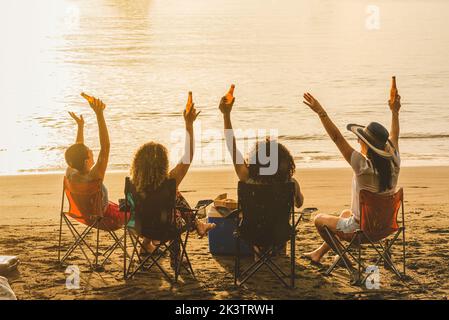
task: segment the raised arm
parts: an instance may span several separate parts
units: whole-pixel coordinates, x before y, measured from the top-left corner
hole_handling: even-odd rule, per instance
[[[181,160],[174,169],[170,172],[169,177],[176,180],[177,187],[179,186],[186,175],[190,167],[193,160],[195,147],[194,135],[194,131],[193,126],[194,122],[197,118],[200,113],[195,109],[193,101],[190,106],[188,106],[184,112],[184,117],[186,130],[185,147],[185,152]]]
[[[104,111],[106,106],[101,100],[87,95],[83,93],[82,95],[89,103],[96,115],[99,129],[100,147],[101,147],[99,155],[96,163],[88,175],[93,179],[98,179],[102,180],[104,179],[108,163],[110,151],[110,144],[109,135],[106,123],[104,116]]]
[[[85,123],[82,115],[79,116],[81,117],[76,116],[76,114],[72,112],[69,112],[69,115],[74,119],[77,124],[78,130],[77,128],[77,132],[76,143],[84,144],[84,125]]]
[[[249,178],[249,170],[247,164],[246,164],[240,151],[238,150],[234,133],[231,120],[231,113],[235,100],[232,94],[230,97],[228,92],[228,96],[225,96],[221,99],[219,108],[223,115],[224,121],[224,131],[226,142],[227,147],[232,157],[233,162],[235,171],[240,181],[246,182]],[[232,92],[234,87],[231,88]]]
[[[400,131],[399,118],[399,114],[401,106],[401,97],[400,95],[396,95],[396,97],[393,101],[389,100],[389,105],[392,115],[392,120],[390,134],[390,139],[393,143],[397,151],[399,151],[399,139]]]
[[[318,114],[323,125],[325,129],[329,136],[336,145],[347,162],[350,163],[352,154],[353,154],[354,150],[343,136],[340,131],[331,120],[326,112],[319,102],[309,93],[305,93],[303,103],[310,107],[314,112]]]

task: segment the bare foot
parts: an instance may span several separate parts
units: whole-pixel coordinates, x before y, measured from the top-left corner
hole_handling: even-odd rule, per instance
[[[254,254],[254,261],[256,262],[262,257],[261,252],[261,248],[257,246],[253,246]]]
[[[207,235],[207,233],[216,227],[216,224],[212,223],[204,223],[200,221],[198,221],[196,228],[198,234],[200,238],[202,238]]]
[[[157,245],[154,244],[153,241],[146,239],[143,242],[141,252],[141,254],[153,254],[157,248]]]
[[[317,265],[321,265],[320,261],[321,259],[321,258],[317,252],[313,251],[314,252],[305,253],[301,256],[303,257],[310,261],[313,264]]]

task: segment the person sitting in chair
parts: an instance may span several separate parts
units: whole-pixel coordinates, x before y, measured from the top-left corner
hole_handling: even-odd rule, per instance
[[[293,157],[287,148],[279,142],[268,139],[257,142],[253,149],[249,152],[248,159],[244,160],[241,153],[237,147],[232,125],[231,120],[231,113],[235,100],[233,93],[234,85],[229,93],[220,100],[219,110],[223,113],[225,134],[228,149],[232,156],[235,171],[240,181],[250,184],[268,184],[294,182],[295,186],[295,206],[300,209],[304,202],[304,197],[301,191],[300,185],[297,180],[293,177],[296,167]],[[277,153],[277,157],[271,153],[275,150]],[[266,158],[272,159],[268,162],[264,164]],[[254,247],[257,256],[259,248]],[[271,160],[276,159],[276,162]]]
[[[153,191],[157,190],[167,179],[175,179],[177,189],[185,177],[190,167],[194,154],[194,139],[193,124],[199,114],[193,104],[190,110],[184,112],[184,117],[186,128],[186,146],[185,154],[175,168],[169,171],[169,159],[167,147],[155,142],[149,142],[140,147],[136,153],[133,160],[131,170],[131,179],[136,191],[144,197]],[[193,223],[199,236],[202,237],[206,236],[209,231],[215,228],[215,224],[205,223],[198,219],[194,219]],[[191,212],[187,211],[176,211],[177,226],[183,229],[187,222],[191,222],[192,216]],[[152,253],[157,247],[157,243],[153,243],[152,239],[145,239],[143,244],[147,253]],[[181,207],[190,208],[188,203],[179,191],[177,193],[176,206]]]
[[[78,128],[76,142],[65,151],[65,159],[68,165],[66,172],[66,177],[70,182],[83,183],[87,183],[95,181],[104,181],[106,171],[108,164],[110,149],[110,143],[108,131],[104,115],[104,111],[106,106],[101,100],[82,93],[81,96],[87,100],[91,108],[95,112],[99,128],[99,132],[101,149],[96,164],[92,150],[84,144],[84,119],[82,115],[78,117],[74,112],[69,112],[70,116],[76,121]],[[102,200],[104,212],[102,222],[103,226],[111,230],[117,229],[123,226],[125,222],[125,214],[121,212],[118,205],[109,201],[107,188],[102,184]]]
[[[334,234],[342,233],[351,234],[360,228],[359,223],[360,214],[359,201],[360,190],[367,190],[374,193],[385,194],[390,194],[395,192],[400,169],[399,140],[399,111],[401,106],[399,94],[393,101],[388,101],[392,114],[391,133],[379,123],[373,122],[366,127],[352,124],[348,125],[347,129],[356,135],[361,148],[359,152],[354,150],[331,120],[323,107],[311,94],[307,93],[304,96],[304,103],[312,109],[319,117],[328,134],[337,146],[344,158],[352,167],[354,174],[352,186],[352,202],[351,209],[343,211],[340,217],[326,214],[320,214],[315,217],[314,223],[319,233],[325,242],[316,250],[302,256],[315,264],[319,264],[321,259],[330,249],[330,242],[323,227],[326,227]],[[346,261],[349,266],[351,263]]]
[[[232,125],[231,120],[231,112],[236,99],[229,93],[221,99],[219,108],[223,115],[225,134],[228,149],[232,157],[235,171],[240,181],[247,183],[260,183],[264,184],[294,182],[295,184],[295,207],[301,208],[304,202],[304,197],[301,191],[298,181],[293,177],[296,167],[293,157],[286,147],[276,141],[267,140],[257,142],[253,149],[249,154],[246,162],[237,147]],[[267,164],[262,164],[261,158],[275,158],[269,153],[274,150],[277,150],[277,161],[272,161]],[[275,163],[275,168],[270,167]]]

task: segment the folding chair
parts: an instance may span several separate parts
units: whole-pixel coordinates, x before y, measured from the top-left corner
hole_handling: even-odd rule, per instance
[[[158,189],[150,194],[145,198],[136,192],[135,188],[128,177],[125,183],[125,200],[127,209],[129,209],[131,213],[130,219],[127,223],[125,229],[125,251],[126,249],[128,236],[131,241],[132,249],[129,264],[126,261],[127,256],[125,254],[124,275],[125,279],[129,279],[135,276],[138,271],[148,271],[155,266],[159,269],[167,280],[172,284],[177,283],[182,267],[195,279],[195,275],[186,249],[191,230],[194,225],[194,220],[200,208],[192,209],[182,208],[176,207],[176,181],[172,179],[165,181]],[[170,251],[175,254],[174,275],[174,279],[162,265],[161,260]],[[176,210],[180,210],[186,212],[191,212],[192,217],[191,221],[186,221],[186,226],[180,230],[176,224]],[[143,238],[147,238],[157,242],[156,248],[153,254],[148,253],[143,245]],[[182,235],[185,230],[185,236],[183,240]]]
[[[363,284],[366,280],[368,275],[362,279],[362,268],[365,268],[362,261],[362,245],[366,245],[377,253],[378,258],[373,266],[378,267],[379,263],[383,261],[385,266],[392,270],[402,281],[405,277],[406,273],[406,258],[405,225],[404,211],[403,188],[393,195],[380,195],[364,190],[360,191],[360,229],[352,234],[345,234],[340,232],[335,235],[326,227],[325,230],[331,242],[330,245],[338,256],[336,260],[326,272],[326,275],[330,275],[338,264],[343,260],[343,265],[353,277],[353,284]],[[391,255],[391,248],[402,233],[402,256],[403,272],[402,275],[393,262]],[[348,264],[351,262],[350,257],[358,265],[357,272]],[[401,211],[401,220],[399,226],[398,219],[399,208]],[[350,251],[353,249],[357,250],[357,257]],[[345,248],[342,241],[350,242]]]
[[[294,202],[294,197],[295,187],[294,183],[276,184],[269,185],[253,184],[248,184],[240,182],[238,186],[239,209],[235,211],[242,214],[242,218],[238,227],[235,232],[236,248],[234,279],[234,284],[240,286],[250,279],[262,266],[266,266],[277,279],[287,287],[291,288],[295,288],[295,240],[297,232],[296,230],[301,218],[295,221]],[[258,256],[255,262],[242,272],[240,270],[240,240],[243,240],[251,246],[259,248]],[[273,256],[280,252],[284,248],[289,239],[290,241],[290,275],[288,275],[272,260]],[[284,279],[289,277],[289,283]]]
[[[102,181],[97,181],[86,183],[71,182],[64,176],[60,220],[59,238],[58,253],[58,261],[62,266],[78,247],[89,265],[90,269],[100,271],[113,253],[119,247],[124,250],[123,242],[124,236],[119,237],[115,232],[122,227],[113,228],[103,222]],[[63,252],[62,241],[63,221],[73,237],[74,241],[65,252]],[[114,242],[104,252],[100,253],[100,231],[105,231],[110,235]],[[93,231],[96,231],[96,241],[94,246],[88,242],[87,236]],[[68,211],[64,211],[66,198],[67,198],[69,206]],[[99,260],[100,255],[104,257],[103,262]],[[76,226],[81,224],[82,228]]]

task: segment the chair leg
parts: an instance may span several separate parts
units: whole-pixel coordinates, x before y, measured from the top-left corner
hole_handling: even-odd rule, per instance
[[[91,252],[93,256],[95,253],[86,241],[85,238],[91,231],[93,227],[91,226],[87,226],[81,234],[78,232],[74,225],[70,222],[69,218],[68,218],[64,216],[64,220],[68,228],[75,240],[75,241],[70,248],[70,249],[72,249],[67,251],[66,256],[70,255],[77,246],[78,246],[82,247],[82,242],[90,252]],[[62,260],[63,260],[67,259],[63,257]]]
[[[140,257],[138,253],[137,252],[138,248],[137,239],[136,241],[133,237],[133,235],[130,231],[129,234],[132,246],[132,253],[130,259],[129,266],[125,266],[126,270],[126,275],[125,273],[126,279],[132,278],[129,275],[132,270],[133,270],[134,262],[134,258],[137,254],[137,256],[140,264]]]
[[[64,209],[65,197],[65,193],[64,189],[65,187],[63,183],[62,199],[61,201],[60,220],[59,236],[58,251],[58,263],[61,263],[61,254],[62,236],[62,229],[63,223]]]
[[[174,244],[171,244],[175,246],[175,283],[179,282],[178,281],[179,275],[181,271],[181,267],[183,260],[184,254],[184,250],[182,245],[182,243],[183,243],[180,235],[179,235],[177,240],[172,243]],[[181,250],[181,254],[180,256],[178,250],[180,249]],[[180,248],[178,247],[182,247],[182,248]]]
[[[235,257],[234,276],[234,285],[237,285],[238,281],[238,279],[240,276],[240,238],[237,236],[236,235],[235,242],[235,246],[236,252]]]
[[[175,283],[177,282],[173,280],[167,272],[158,262],[162,256],[163,255],[160,255],[156,258],[152,258],[154,257],[150,255],[149,257],[152,261],[154,266],[155,264],[158,268],[163,274],[169,283],[172,285]],[[176,275],[175,276],[176,278]]]
[[[280,248],[274,247],[276,246],[271,246],[260,254],[257,261],[252,264],[244,271],[240,273],[240,251],[235,257],[234,282],[235,286],[241,286],[255,274],[261,267],[265,265],[273,274],[276,278],[288,288],[292,288],[292,276],[295,276],[295,265],[290,265],[291,268],[293,268],[293,273],[290,271],[290,275],[284,272],[277,264],[272,261],[272,256],[280,251]],[[239,250],[239,245],[240,241],[239,238],[236,238],[236,242],[237,250]],[[291,258],[294,257],[294,252]],[[290,260],[295,262],[295,259]],[[293,280],[293,287],[294,285],[294,278]],[[285,277],[288,281],[284,280]]]
[[[127,221],[125,217],[124,235],[124,240],[123,247],[124,245],[123,252],[124,250],[123,263],[123,277],[126,281],[127,275],[127,258],[128,254],[127,249]]]
[[[290,286],[276,271],[276,270],[284,277],[288,278],[288,275],[283,272],[271,259],[271,255],[275,252],[272,247],[262,253],[261,257],[242,273],[243,279],[236,285],[242,285],[258,271],[261,267],[265,265],[288,289]],[[276,269],[274,271],[273,267]]]
[[[276,272],[269,263],[262,263],[264,264],[269,268],[272,273],[273,274],[274,274],[279,281],[283,283],[286,288],[291,288],[291,286]],[[266,261],[266,262],[270,261],[268,257],[268,261]],[[277,267],[273,262],[272,261],[273,265],[275,265]]]
[[[183,256],[185,256],[188,268],[188,270],[187,270],[192,276],[194,280],[196,280],[196,276],[193,269],[190,259],[188,255],[187,249],[187,245],[189,236],[189,233],[187,233],[186,236],[184,243],[181,242],[183,253],[181,256],[181,264],[183,267]]]
[[[253,262],[247,269],[240,273],[240,277],[244,277],[249,273],[254,274],[253,269],[254,269],[260,265],[258,264],[262,264],[263,265],[265,260],[267,256],[271,254],[271,251],[269,250],[265,250],[267,251],[262,252],[257,261]]]
[[[142,269],[149,270],[154,266],[155,266],[162,272],[164,276],[171,285],[175,284],[173,280],[164,268],[158,262],[166,253],[173,245],[173,240],[170,245],[166,246],[166,249],[159,255],[155,258],[154,256],[150,254],[146,257],[144,259],[140,259],[138,252],[137,256],[139,260],[139,263],[135,269],[131,273],[128,278],[134,277],[138,271]],[[134,253],[138,251],[137,247],[139,244],[142,248],[142,243],[136,238],[136,245],[132,257],[134,257]],[[156,247],[156,250],[160,249],[164,244],[162,243]],[[152,263],[148,266],[145,266],[150,259]],[[131,266],[134,260],[131,261],[129,269],[131,270]]]
[[[403,260],[403,273],[404,279],[406,276],[406,242],[405,231],[405,227],[402,227],[403,239],[402,238]]]
[[[279,266],[270,259],[265,260],[267,261],[264,260],[266,264],[269,264],[273,267],[284,277],[290,279],[291,275],[291,274],[289,275],[284,272]]]
[[[90,232],[92,228],[91,226],[86,227],[84,231],[80,234],[68,219],[68,218],[64,216],[64,220],[75,241],[68,250],[65,254],[61,260],[61,264],[70,256],[77,247],[79,247],[83,254],[86,260],[89,264],[90,268],[92,268],[92,264],[81,243],[85,243],[84,244],[92,253],[92,249],[89,246],[84,239]]]
[[[136,267],[134,271],[133,270],[129,276],[129,278],[133,278],[136,274],[142,267],[150,258],[150,256],[148,256],[144,259],[143,259],[141,263]]]
[[[382,259],[386,262],[397,276],[401,279],[402,279],[402,277],[400,273],[395,266],[391,260],[392,259],[389,259],[385,253],[385,252],[389,250],[396,240],[399,235],[399,233],[397,233],[393,239],[386,248],[382,251],[378,249],[378,248],[373,241],[367,237],[368,241],[369,241],[371,246],[379,255],[380,256],[377,261],[375,265],[378,265]]]
[[[99,241],[100,231],[99,226],[97,226],[96,239],[96,246],[95,263],[95,268],[97,268],[99,267],[98,263],[99,259],[98,261],[99,255]]]
[[[336,240],[334,236],[326,226],[325,230],[333,246],[337,252],[336,253],[339,257],[330,268],[326,271],[325,275],[330,275],[333,270],[336,266],[340,259],[343,259],[346,268],[352,276],[352,271],[350,267],[347,262],[346,252],[348,252],[352,245],[356,236],[355,234],[353,238],[347,247],[342,251],[338,244],[337,245]]]
[[[296,232],[293,232],[291,239],[291,258],[290,256],[291,262],[291,289],[293,289],[295,288],[295,284],[296,270],[295,271],[296,266],[295,251],[296,247],[295,243],[296,239]]]
[[[362,252],[362,246],[361,244],[362,236],[360,233],[358,236],[359,247],[358,245],[358,280],[359,282],[362,276],[362,260],[361,256]]]
[[[114,244],[109,247],[103,254],[104,258],[102,262],[100,267],[104,267],[104,266],[109,259],[112,254],[119,248],[121,248],[125,253],[126,255],[126,251],[124,251],[124,248],[122,244],[121,243],[123,239],[124,241],[124,236],[120,237],[120,238],[113,232],[109,230],[108,231],[114,241]]]
[[[249,278],[257,272],[264,264],[260,259],[259,261],[252,265],[251,270],[252,271],[247,270],[247,272],[245,272],[246,275],[242,280],[238,281],[238,285],[240,286],[244,284]]]
[[[61,212],[60,217],[60,223],[59,234],[58,251],[58,263],[61,263],[61,254],[62,238],[62,234],[63,212]]]

